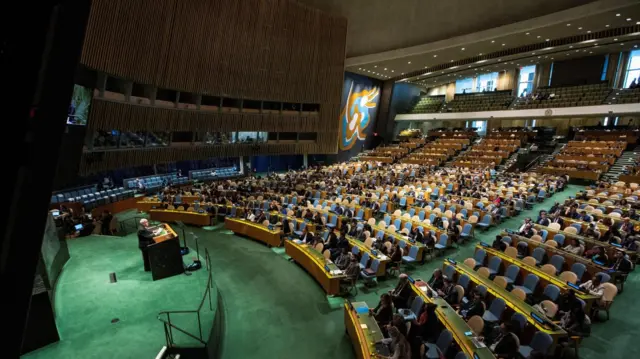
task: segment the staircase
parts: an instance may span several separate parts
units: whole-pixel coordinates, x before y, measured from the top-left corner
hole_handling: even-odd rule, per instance
[[[632,151],[624,151],[621,157],[618,158],[614,164],[610,167],[609,171],[602,176],[602,180],[613,181],[617,181],[620,175],[622,174],[623,166],[628,166],[633,167],[633,162],[636,157],[640,154],[640,146],[636,146]]]
[[[536,165],[529,170],[532,172],[536,172],[539,168],[543,167],[546,163],[552,160],[557,155],[561,152],[565,145],[557,145],[553,152],[551,154],[541,155],[540,159]]]
[[[518,156],[521,151],[528,151],[528,144],[527,147],[520,148],[516,151],[509,157],[499,165],[497,166],[496,171],[499,174],[503,173],[506,170],[514,164],[517,160]]]

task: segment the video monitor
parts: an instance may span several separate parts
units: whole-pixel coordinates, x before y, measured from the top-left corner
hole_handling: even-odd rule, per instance
[[[78,85],[74,85],[73,95],[68,110],[67,124],[72,125],[86,125],[87,123],[89,111],[91,103],[92,95],[92,90],[93,89]]]

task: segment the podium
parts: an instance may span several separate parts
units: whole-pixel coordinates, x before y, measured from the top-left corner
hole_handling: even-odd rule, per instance
[[[149,230],[154,231],[160,229],[161,233],[157,236],[153,238],[155,243],[147,247],[152,275],[154,281],[181,274],[184,272],[184,265],[182,260],[181,249],[178,236],[174,230],[167,224],[164,223],[157,226],[150,227]]]

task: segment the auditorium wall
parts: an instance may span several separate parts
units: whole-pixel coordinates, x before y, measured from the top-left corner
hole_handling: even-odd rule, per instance
[[[241,145],[224,148],[191,149],[159,148],[132,149],[125,154],[107,153],[95,156],[84,152],[80,172],[88,174],[119,168],[189,159],[207,158],[213,156],[246,156],[264,154],[337,153],[339,147],[340,115],[345,56],[347,20],[288,0],[93,0],[81,60],[82,65],[106,75],[149,87],[152,94],[157,89],[173,91],[196,98],[203,95],[248,101],[264,101],[314,105],[320,108],[316,116],[296,122],[299,116],[252,113],[204,113],[200,111],[172,108],[158,108],[148,104],[118,103],[108,100],[95,101],[92,112],[100,112],[100,116],[89,115],[89,128],[93,119],[100,121],[101,129],[120,129],[133,121],[141,131],[169,121],[172,128],[187,127],[217,127],[220,122],[230,131],[301,132],[316,132],[317,140],[313,143],[264,145],[264,152],[257,152]],[[247,128],[256,123],[261,128]],[[122,117],[130,117],[130,121],[123,121]]]
[[[403,83],[395,83],[393,89],[393,94],[389,108],[389,116],[390,126],[387,126],[384,135],[385,139],[389,142],[395,139],[398,133],[404,129],[409,128],[410,123],[394,122],[395,116],[399,113],[403,113],[411,107],[411,105],[417,101],[421,94],[422,88],[413,84]]]
[[[373,141],[373,133],[376,125],[382,82],[365,76],[347,72],[344,77],[340,116],[339,148],[338,161],[346,161],[361,152],[363,148],[368,148],[369,144]]]

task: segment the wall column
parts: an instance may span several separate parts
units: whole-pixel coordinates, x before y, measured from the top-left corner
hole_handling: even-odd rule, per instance
[[[240,172],[240,174],[244,174],[244,161],[243,156],[240,156],[239,159],[239,163],[238,168]]]
[[[304,153],[306,154],[303,154],[303,165],[306,169],[308,166],[308,154]]]

